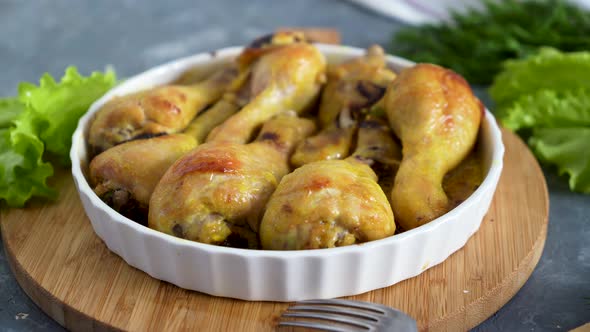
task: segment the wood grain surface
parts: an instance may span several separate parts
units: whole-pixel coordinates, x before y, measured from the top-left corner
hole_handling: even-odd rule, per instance
[[[44,311],[66,328],[76,331],[107,330],[161,331],[182,330],[215,331],[262,331],[275,330],[278,318],[289,303],[251,302],[215,297],[183,289],[152,278],[145,273],[129,266],[119,257],[110,251],[95,234],[86,216],[68,171],[62,171],[54,180],[60,191],[59,201],[52,203],[36,203],[24,209],[10,209],[1,213],[2,236],[11,267],[21,287]],[[503,131],[506,146],[505,167],[489,212],[484,219],[480,229],[465,246],[444,262],[427,270],[420,275],[389,287],[351,297],[353,299],[382,303],[402,310],[416,318],[421,330],[440,331],[454,331],[465,330],[475,326],[493,314],[513,296],[527,280],[541,256],[546,236],[548,217],[548,196],[544,177],[536,161],[522,141],[509,132]]]

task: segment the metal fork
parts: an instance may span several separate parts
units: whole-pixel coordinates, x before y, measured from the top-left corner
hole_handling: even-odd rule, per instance
[[[405,313],[387,306],[368,302],[334,299],[327,300],[310,300],[297,302],[286,310],[281,316],[281,320],[278,325],[283,326],[299,327],[336,332],[379,331],[417,331],[416,321]]]

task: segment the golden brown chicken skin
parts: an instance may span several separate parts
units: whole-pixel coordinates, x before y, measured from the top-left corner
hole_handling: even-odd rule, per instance
[[[212,142],[203,144],[174,163],[169,169],[156,187],[150,202],[149,217],[149,227],[179,237],[200,242],[214,244],[223,244],[233,235],[238,235],[246,238],[249,247],[257,247],[255,232],[258,228],[260,217],[268,198],[274,190],[282,177],[289,172],[288,158],[295,144],[314,131],[315,126],[311,120],[298,118],[291,114],[281,114],[265,123],[256,141],[249,144],[241,144],[230,142]]]
[[[97,194],[116,210],[129,217],[139,221],[147,219],[147,210],[150,196],[156,184],[167,169],[175,160],[192,148],[203,142],[211,129],[220,124],[249,102],[252,92],[251,68],[242,64],[240,72],[226,88],[223,97],[211,107],[199,113],[182,134],[171,134],[164,136],[157,134],[153,137],[128,141],[102,152],[90,165],[90,178]],[[279,49],[277,45],[299,42],[298,33],[280,33],[271,36],[268,44],[255,45],[245,49],[239,57],[248,57],[250,64],[254,62],[255,58]],[[195,75],[189,70],[188,77]]]
[[[361,127],[359,134],[359,146],[352,156],[343,160],[330,160],[313,162],[298,168],[293,172],[285,176],[269,200],[260,227],[261,244],[264,249],[279,250],[317,249],[343,246],[380,239],[394,234],[396,228],[393,213],[387,197],[377,182],[377,176],[368,164],[375,163],[374,157],[386,163],[395,152],[395,145],[388,126],[374,124]]]
[[[149,201],[153,189],[168,167],[180,157],[196,147],[197,143],[193,136],[178,134],[176,135],[165,135],[149,139],[130,141],[112,148],[94,157],[89,166],[90,183],[99,197],[115,210],[137,222],[147,225],[146,220]]]
[[[304,43],[296,43],[278,47],[270,53],[265,54],[252,65],[252,93],[253,97],[250,103],[211,132],[206,141],[229,141],[239,143],[245,143],[250,140],[254,129],[258,128],[269,119],[281,112],[291,110],[300,113],[308,109],[314,102],[318,96],[324,79],[326,63],[324,57],[315,46]]]
[[[293,166],[298,167],[315,161],[339,159],[343,159],[349,155],[356,130],[354,126],[343,128],[334,126],[326,128],[316,135],[308,138],[297,147],[291,158],[291,162]]]
[[[277,50],[286,45],[301,43],[310,43],[303,31],[297,30],[290,30],[288,31],[284,30],[262,36],[251,42],[242,52],[238,57],[236,61],[240,68],[248,67],[264,55]]]
[[[233,93],[227,93],[215,105],[201,114],[192,122],[184,133],[165,135],[150,138],[128,141],[113,147],[101,153],[92,160],[89,166],[90,182],[98,196],[117,211],[135,221],[146,224],[149,201],[154,188],[167,169],[180,157],[197,146],[206,136],[211,129],[237,111],[246,101]]]
[[[96,154],[123,142],[139,137],[180,132],[187,126],[197,113],[220,98],[227,88],[238,75],[238,70],[234,67],[222,69],[203,81],[190,86],[168,85],[114,98],[105,104],[96,114],[89,129],[88,141],[91,149]]]
[[[342,159],[349,155],[353,139],[356,133],[358,122],[373,104],[383,97],[386,87],[395,77],[395,73],[386,67],[385,53],[381,47],[374,45],[367,49],[366,55],[342,63],[328,69],[328,80],[323,90],[318,115],[322,131],[316,135],[308,138],[298,146],[291,159],[293,165],[300,166],[314,161],[336,159]]]
[[[389,87],[384,98],[384,104],[391,127],[401,141],[403,158],[396,175],[391,196],[392,205],[397,221],[406,230],[420,226],[446,213],[452,207],[447,196],[442,187],[443,178],[447,172],[456,167],[468,154],[474,146],[483,113],[483,105],[473,94],[468,84],[462,77],[450,70],[431,64],[419,64],[403,71]]]

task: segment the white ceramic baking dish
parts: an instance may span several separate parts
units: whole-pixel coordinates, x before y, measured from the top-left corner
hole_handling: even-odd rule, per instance
[[[209,67],[228,61],[236,56],[242,49],[234,47],[210,53],[199,54],[156,67],[123,82],[94,103],[86,115],[82,117],[74,134],[71,152],[72,172],[82,203],[96,233],[112,251],[119,255],[129,264],[157,278],[185,288],[214,295],[250,300],[290,301],[317,298],[330,298],[357,294],[388,286],[417,275],[429,268],[440,263],[461,247],[478,229],[483,217],[487,212],[502,170],[504,149],[500,131],[492,114],[486,110],[479,136],[486,176],[480,187],[466,200],[450,212],[423,226],[388,238],[363,244],[330,249],[291,251],[274,251],[241,249],[208,245],[174,237],[140,225],[117,213],[97,197],[86,180],[87,152],[85,133],[94,114],[105,102],[113,97],[171,82],[188,69],[197,66]],[[365,50],[342,46],[317,45],[332,63],[363,55]],[[389,55],[388,62],[392,68],[397,71],[414,64],[409,61]]]

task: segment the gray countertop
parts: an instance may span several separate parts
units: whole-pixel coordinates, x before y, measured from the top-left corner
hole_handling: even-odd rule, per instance
[[[241,45],[280,26],[325,26],[340,29],[344,44],[362,47],[375,43],[387,45],[393,32],[404,25],[400,22],[379,16],[344,1],[332,0],[277,1],[269,0],[244,1],[232,0],[199,1],[191,0],[160,1],[118,0],[99,1],[37,0],[0,0],[0,96],[14,95],[19,81],[36,81],[46,71],[59,78],[68,65],[76,65],[83,74],[102,69],[109,64],[113,65],[120,77],[133,75],[153,66],[187,55],[234,45]],[[590,214],[590,197],[569,192],[566,179],[554,175],[554,169],[544,169],[550,193],[550,220],[545,250],[537,267],[522,289],[501,310],[477,327],[475,331],[566,331],[590,321]],[[0,331],[59,331],[63,329],[35,305],[19,287],[9,269],[3,249],[0,253]],[[478,93],[486,100],[483,90]]]

